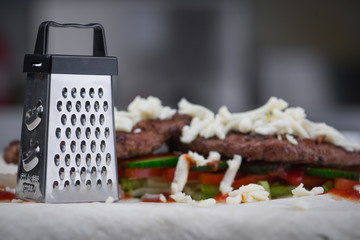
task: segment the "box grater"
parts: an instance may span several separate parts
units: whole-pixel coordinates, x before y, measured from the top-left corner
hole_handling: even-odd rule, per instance
[[[52,21],[42,22],[39,28],[34,53],[25,55],[24,66],[24,72],[27,72],[27,79],[21,137],[21,142],[16,192],[18,198],[27,199],[39,202],[57,203],[72,202],[105,201],[109,196],[118,199],[117,165],[115,151],[112,85],[112,75],[117,75],[117,61],[116,57],[107,56],[107,52],[104,31],[103,27],[99,24],[60,24]],[[56,55],[47,53],[49,27],[74,28],[93,28],[93,56]]]

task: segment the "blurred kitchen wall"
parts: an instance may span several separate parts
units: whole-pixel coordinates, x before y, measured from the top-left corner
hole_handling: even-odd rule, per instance
[[[215,111],[222,105],[227,105],[231,112],[244,111],[264,104],[270,96],[282,97],[293,106],[301,106],[305,108],[309,118],[315,121],[324,121],[342,130],[360,130],[360,1],[268,1],[264,0],[220,1],[185,1],[105,0],[101,1],[89,0],[69,1],[41,0],[5,1],[0,2],[0,147],[10,139],[20,137],[21,112],[26,76],[22,71],[24,54],[33,52],[39,23],[46,20],[53,20],[62,23],[72,22],[83,23],[98,22],[104,25],[109,55],[118,57],[119,75],[114,78],[115,105],[120,109],[124,109],[136,95],[145,97],[151,95],[159,97],[165,105],[175,106],[183,96],[192,102],[204,105]],[[50,53],[73,54],[91,54],[91,31],[52,29],[50,33]]]

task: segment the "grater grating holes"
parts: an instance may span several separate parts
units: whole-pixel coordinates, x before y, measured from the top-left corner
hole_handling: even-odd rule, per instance
[[[86,157],[86,165],[89,167],[91,164],[91,154],[87,154]]]
[[[99,166],[100,166],[101,162],[101,155],[99,152],[96,156],[96,165]]]
[[[86,137],[88,139],[90,139],[91,135],[91,131],[90,127],[87,127],[85,131]]]
[[[77,154],[75,158],[75,164],[79,167],[81,164],[81,155],[79,154]]]
[[[92,99],[94,97],[95,93],[94,88],[90,88],[89,91],[89,95]]]
[[[80,148],[81,146],[81,152],[85,153],[86,149],[86,142],[84,141],[82,141],[81,144]]]
[[[80,118],[81,124],[84,126],[86,123],[86,118],[85,114],[82,114]]]
[[[66,87],[65,86],[62,90],[62,96],[65,98],[67,98],[68,91]]]
[[[85,103],[85,109],[88,113],[90,111],[91,107],[90,103],[91,102],[87,101]]]
[[[102,187],[102,183],[101,179],[98,179],[97,182],[97,189],[100,189]]]
[[[105,119],[105,118],[103,114],[100,114],[99,122],[101,126],[102,124],[103,126]]]
[[[69,140],[71,137],[71,128],[66,128],[65,133],[66,136]]]
[[[55,131],[56,138],[59,139],[61,154],[54,154],[54,162],[55,166],[61,166],[57,169],[60,178],[53,181],[53,186],[54,190],[62,187],[69,190],[72,186],[75,189],[80,190],[82,186],[90,190],[94,184],[94,188],[100,189],[104,186],[111,188],[113,183],[111,178],[107,178],[108,174],[107,166],[110,166],[112,159],[112,154],[107,153],[106,139],[110,137],[110,128],[105,126],[105,114],[109,109],[109,102],[105,100],[101,100],[104,96],[104,92],[103,88],[69,87],[65,87],[61,89],[63,98],[57,101],[57,109],[60,114],[60,119],[61,123],[65,128],[58,127]],[[85,100],[88,96],[93,99]],[[89,140],[80,140],[83,137]],[[64,163],[59,160],[64,158]]]
[[[66,125],[67,119],[66,115],[64,113],[61,117],[61,123],[64,125]]]
[[[111,163],[111,155],[112,154],[108,153],[106,155],[106,164],[109,166]]]
[[[102,140],[100,146],[101,153],[102,152],[104,152],[106,148],[106,144],[104,140]]]
[[[66,108],[68,112],[71,112],[72,108],[72,102],[70,101],[69,100],[66,104]]]
[[[65,152],[66,150],[66,145],[65,141],[61,141],[60,144],[60,148],[61,152]]]
[[[94,105],[94,109],[97,113],[99,111],[100,105],[98,101],[95,101]]]
[[[95,166],[94,165],[91,169],[91,177],[93,180],[96,176],[96,172],[97,170]]]
[[[107,174],[107,170],[105,166],[103,166],[101,170],[101,174],[102,178],[105,178]]]
[[[76,133],[76,138],[79,139],[81,138],[81,129],[82,128],[78,127],[76,129],[75,135]]]
[[[59,166],[60,162],[60,155],[59,154],[55,154],[54,158],[54,162],[56,166]]]
[[[72,88],[71,90],[71,94],[73,98],[76,98],[77,91],[76,88]]]
[[[103,89],[101,88],[99,88],[98,93],[99,98],[102,98],[103,96]]]
[[[95,130],[95,136],[98,140],[100,136],[100,129],[98,126]]]
[[[72,152],[75,153],[76,149],[76,141],[72,141],[70,145],[70,147]]]
[[[70,183],[67,179],[64,184],[64,188],[65,190],[69,190],[70,186]]]
[[[93,127],[95,124],[96,119],[94,114],[91,114],[90,117],[90,123]]]
[[[63,180],[65,175],[65,171],[63,167],[62,166],[59,170],[59,177],[62,181]]]
[[[89,191],[91,188],[91,180],[87,180],[86,182],[86,186]]]
[[[86,92],[85,88],[81,88],[80,92],[80,96],[83,98],[85,98]]]
[[[106,112],[107,111],[109,106],[108,107],[108,102],[106,101],[104,101],[103,106],[103,110]]]
[[[91,143],[91,150],[93,154],[96,150],[96,141],[92,140]]]
[[[75,186],[78,191],[80,188],[80,184],[81,184],[80,180],[78,180],[75,182]]]
[[[71,161],[70,154],[66,154],[65,157],[65,165],[68,166],[70,165],[70,159]]]
[[[61,138],[61,129],[60,128],[56,128],[55,134],[58,139]]]
[[[62,101],[58,101],[57,104],[57,109],[60,113],[62,110]]]
[[[105,138],[108,138],[110,134],[110,131],[108,127],[106,127],[104,132]]]
[[[84,181],[86,177],[86,168],[84,167],[82,167],[80,171],[80,176],[81,180],[83,180]]]
[[[57,190],[59,185],[58,181],[54,181],[53,184],[53,189],[56,190]]]
[[[75,169],[73,166],[70,170],[70,179],[73,180],[74,180],[76,175],[75,170]]]
[[[111,188],[112,186],[112,180],[110,179],[108,179],[107,184],[108,188]]]

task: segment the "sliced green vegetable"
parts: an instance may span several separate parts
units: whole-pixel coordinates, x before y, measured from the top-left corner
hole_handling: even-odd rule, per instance
[[[192,166],[190,167],[190,171],[197,171],[202,172],[218,170],[226,169],[228,167],[227,162],[223,161],[218,163],[217,163],[214,165],[198,166]]]
[[[122,178],[118,180],[121,185],[122,190],[123,189],[125,193],[132,191],[139,188],[143,187],[146,182],[146,179],[130,179]]]
[[[192,198],[193,199],[197,201],[204,200],[206,199],[215,197],[219,192],[219,185],[215,184],[199,184],[196,188],[196,190],[191,193],[190,194]]]
[[[178,161],[178,156],[176,155],[155,155],[153,156],[145,159],[125,162],[123,166],[126,168],[150,168],[169,167],[175,167]]]
[[[271,186],[270,188],[271,198],[274,199],[288,196],[292,196],[292,192],[291,191],[295,188],[297,187],[293,186],[285,186],[279,185],[277,186]]]
[[[305,170],[305,174],[308,175],[313,176],[317,176],[327,178],[332,178],[330,179],[337,178],[342,178],[350,180],[360,181],[360,173],[356,172],[340,170],[335,169],[315,168],[306,168]]]
[[[326,192],[333,188],[334,186],[334,182],[331,180],[329,180],[325,182],[322,186],[324,190],[324,192]]]
[[[243,164],[240,169],[241,172],[244,172],[250,174],[266,174],[271,171],[276,169],[279,168],[279,164],[275,164],[259,163],[251,163],[249,164]]]
[[[270,189],[270,185],[268,181],[258,181],[257,184],[263,186],[265,190],[266,191],[270,193],[271,193]]]

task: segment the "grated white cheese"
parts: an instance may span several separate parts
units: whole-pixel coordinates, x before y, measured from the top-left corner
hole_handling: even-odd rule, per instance
[[[182,154],[179,158],[175,171],[173,182],[171,184],[171,193],[170,197],[177,202],[194,203],[195,201],[188,195],[182,192],[187,181],[188,176],[190,167],[190,162],[194,163],[198,166],[203,166],[214,161],[220,160],[220,154],[217,152],[210,152],[208,158],[206,159],[202,156],[196,153],[189,151],[189,154]]]
[[[355,191],[359,192],[360,194],[360,185],[354,185],[354,187],[353,187]]]
[[[324,189],[321,187],[315,187],[313,188],[309,191],[303,187],[303,183],[301,183],[298,187],[292,190],[293,197],[297,197],[310,196],[318,195],[324,193]]]
[[[190,155],[184,154],[182,154],[179,158],[176,168],[173,181],[172,180],[171,187],[171,194],[175,194],[181,192],[182,192],[183,189],[186,183],[188,176],[190,167],[190,163],[186,157]]]
[[[109,196],[106,200],[105,203],[108,204],[115,202],[115,199],[113,197]]]
[[[241,186],[239,189],[229,192],[229,197],[226,198],[226,203],[232,205],[236,204],[252,202],[261,201],[265,201],[269,200],[269,192],[266,191],[263,186],[256,184],[247,184],[249,185]]]
[[[216,200],[212,198],[207,198],[209,199],[199,201],[197,205],[200,207],[207,207],[212,206],[216,204]]]
[[[221,182],[220,181],[220,186],[219,188],[221,193],[224,194],[225,194],[233,190],[233,189],[231,186],[240,167],[242,159],[240,155],[234,155],[234,159],[230,160],[227,161],[228,167]]]
[[[299,144],[298,143],[296,139],[291,135],[290,134],[286,134],[286,139],[291,143],[295,145]]]
[[[170,119],[176,112],[176,110],[166,106],[164,107],[159,99],[155,97],[151,96],[144,98],[137,96],[129,105],[127,109],[129,111],[118,111],[115,107],[114,111],[114,115],[115,121],[114,120],[115,129],[119,131],[130,132],[134,125],[138,122],[142,120],[153,119]]]
[[[219,161],[221,156],[220,155],[219,153],[214,151],[210,151],[209,154],[208,158],[206,159],[201,155],[195,152],[189,151],[188,153],[191,158],[192,162],[195,162],[196,166],[203,166],[207,164],[215,161]]]
[[[186,195],[186,194],[182,192],[178,192],[169,196],[171,197],[171,198],[177,202],[182,203],[193,203],[195,202],[191,197],[190,195]]]
[[[192,104],[182,98],[178,106],[180,113],[191,115],[193,118],[190,124],[182,129],[182,135],[180,140],[185,143],[189,143],[195,139],[198,135],[207,138],[216,136],[220,139],[224,139],[227,133],[232,130],[244,133],[268,135],[277,135],[279,140],[282,139],[280,135],[285,134],[288,141],[295,145],[298,144],[294,136],[313,139],[320,135],[325,135],[325,141],[344,148],[349,151],[360,151],[360,146],[356,144],[351,143],[345,136],[335,129],[323,123],[315,123],[306,119],[306,115],[304,109],[297,107],[289,108],[288,103],[281,99],[275,97],[271,97],[266,104],[254,110],[240,113],[230,113],[228,109],[224,106],[221,107],[216,115],[208,109],[198,105]]]

